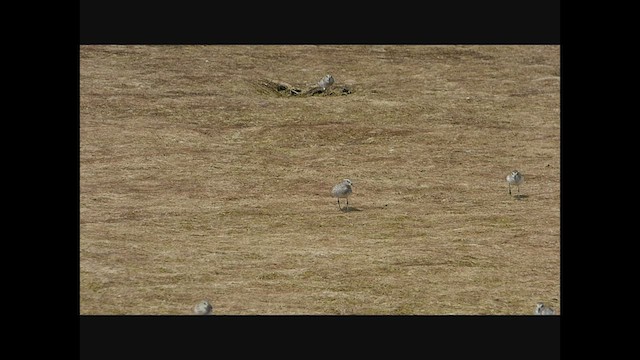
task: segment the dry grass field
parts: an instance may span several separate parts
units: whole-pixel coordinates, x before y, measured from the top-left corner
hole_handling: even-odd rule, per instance
[[[529,315],[539,300],[560,310],[560,46],[292,46],[234,46],[80,46],[80,314],[190,314],[195,303],[207,298],[214,306],[214,314],[311,314],[424,315],[465,314]],[[311,87],[328,72],[339,85],[351,88],[351,94],[334,93],[289,97],[263,86],[266,79],[278,80],[303,88]],[[347,177],[355,184],[349,212],[339,210],[330,188]],[[515,168],[525,174],[525,183],[510,196],[505,178]]]

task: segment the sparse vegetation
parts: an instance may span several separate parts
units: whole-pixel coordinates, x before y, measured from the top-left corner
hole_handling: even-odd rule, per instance
[[[208,298],[218,314],[531,314],[538,301],[560,310],[560,58],[557,46],[80,46],[80,314],[190,314],[196,302]],[[339,84],[355,90],[346,96],[283,96],[259,84],[264,79],[279,79],[305,90],[329,73]],[[351,212],[340,212],[330,192],[333,185],[349,177],[356,185],[349,200]],[[514,168],[526,175],[519,200],[509,195],[505,178]]]

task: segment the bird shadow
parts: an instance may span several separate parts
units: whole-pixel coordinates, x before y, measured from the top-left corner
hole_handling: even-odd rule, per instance
[[[514,197],[516,200],[520,200],[525,199],[529,197],[529,195],[523,195],[517,194],[519,195],[514,195]]]
[[[350,206],[348,209],[344,208],[344,207],[339,210],[342,212],[347,212],[358,211],[362,211],[361,209],[354,207]]]

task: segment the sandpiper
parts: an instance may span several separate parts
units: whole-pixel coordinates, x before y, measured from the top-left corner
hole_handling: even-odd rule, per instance
[[[536,308],[534,312],[535,315],[555,315],[555,310],[551,308],[546,306],[541,302],[540,302],[536,304]]]
[[[325,91],[331,87],[334,83],[334,79],[331,75],[327,74],[318,82],[318,86],[324,91]]]
[[[348,179],[344,179],[342,182],[334,186],[331,192],[332,196],[337,198],[339,209],[341,209],[340,202],[339,203],[340,198],[346,198],[346,209],[348,212],[348,198],[352,193],[352,189],[353,183]]]
[[[213,309],[212,305],[206,300],[204,300],[195,305],[195,306],[193,310],[195,314],[200,315],[208,315],[212,313]]]
[[[509,193],[511,196],[511,185],[517,186],[518,192],[519,195],[519,186],[524,180],[524,176],[517,170],[513,170],[512,173],[507,176],[506,179],[508,183],[509,187]]]

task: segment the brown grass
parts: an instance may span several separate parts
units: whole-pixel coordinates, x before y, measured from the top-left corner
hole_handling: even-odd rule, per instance
[[[560,310],[560,181],[559,46],[242,46],[82,46],[80,53],[80,314],[188,314],[196,302],[209,298],[216,314],[531,314],[538,300]],[[354,91],[350,95],[288,97],[266,90],[259,81],[272,78],[306,89],[327,73]],[[346,177],[355,183],[351,212],[340,212],[329,189]],[[507,193],[506,175],[515,168],[526,174],[519,199]]]

